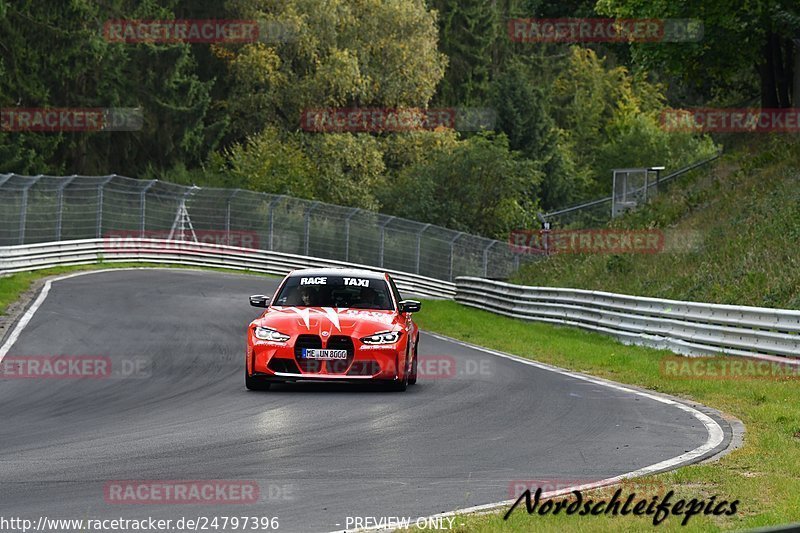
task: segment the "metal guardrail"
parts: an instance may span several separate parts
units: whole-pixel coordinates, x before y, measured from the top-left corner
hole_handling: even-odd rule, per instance
[[[627,343],[644,345],[690,355],[724,354],[746,356],[794,358],[800,363],[800,311],[670,300],[577,289],[523,286],[473,277],[457,277],[455,284],[410,273],[388,270],[401,290],[429,297],[454,299],[459,303],[516,318],[578,327],[611,335]],[[338,267],[371,268],[364,265],[264,250],[185,241],[131,238],[122,240],[90,239],[0,247],[0,274],[37,270],[57,266],[109,263],[133,262],[225,268],[283,275],[294,269],[314,267]]]
[[[375,267],[339,261],[257,249],[184,241],[133,238],[129,239],[89,239],[0,247],[0,274],[36,270],[59,266],[101,263],[139,262],[225,268],[283,275],[294,269],[314,267],[349,267],[376,270]],[[455,285],[449,282],[400,271],[376,269],[390,273],[400,290],[435,298],[452,298],[455,293]]]
[[[785,358],[800,358],[800,311],[669,300],[576,289],[523,286],[471,277],[457,277],[455,301],[464,304],[514,318],[574,326],[611,335],[627,343],[644,345],[690,355],[705,355],[724,354],[755,357],[774,356]]]

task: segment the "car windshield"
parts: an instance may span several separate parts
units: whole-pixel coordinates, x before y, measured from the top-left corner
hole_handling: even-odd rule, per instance
[[[328,275],[330,276],[293,276],[288,279],[275,299],[274,305],[283,306],[352,308],[382,310],[393,310],[394,308],[386,281],[381,279]]]

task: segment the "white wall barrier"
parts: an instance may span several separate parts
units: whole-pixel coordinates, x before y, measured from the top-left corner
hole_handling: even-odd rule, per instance
[[[185,241],[129,238],[121,239],[108,238],[52,242],[14,246],[0,247],[0,274],[42,269],[59,266],[91,264],[100,262],[113,263],[139,262],[225,268],[283,275],[294,269],[317,267],[349,267],[376,270],[375,267],[264,250]],[[452,298],[455,293],[455,284],[409,273],[387,270],[401,290],[424,296],[438,298]]]

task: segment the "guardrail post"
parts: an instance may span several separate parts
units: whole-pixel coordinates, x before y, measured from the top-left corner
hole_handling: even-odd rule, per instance
[[[57,210],[56,217],[55,240],[60,242],[62,233],[63,205],[63,194],[64,190],[78,175],[72,175],[71,177],[65,178],[57,188]]]
[[[451,283],[453,281],[454,259],[454,248],[456,241],[465,234],[463,232],[459,232],[450,242],[450,251],[449,272],[448,279]]]
[[[140,238],[144,238],[145,234],[146,224],[146,192],[159,180],[151,180],[140,192]]]
[[[417,232],[416,239],[416,246],[415,269],[415,273],[419,275],[420,268],[421,246],[421,236],[427,229],[432,224],[428,223],[423,226],[420,231]]]
[[[102,227],[103,213],[103,206],[104,188],[107,183],[113,179],[117,175],[113,174],[106,177],[107,178],[98,185],[98,201],[97,205],[96,228],[96,238],[101,238]]]
[[[37,175],[32,181],[25,185],[22,191],[22,195],[19,226],[20,226],[19,233],[19,243],[24,245],[27,219],[28,195],[29,189],[37,182],[41,179],[42,175]]]
[[[350,221],[353,216],[361,210],[358,208],[352,208],[350,212],[345,219],[345,261],[349,263],[350,238]]]
[[[396,216],[390,216],[379,225],[380,231],[379,259],[379,265],[382,269],[384,265],[385,243],[385,228]]]
[[[314,209],[319,206],[320,202],[315,200],[307,210],[305,214],[304,229],[304,255],[308,256],[310,247],[310,216]]]

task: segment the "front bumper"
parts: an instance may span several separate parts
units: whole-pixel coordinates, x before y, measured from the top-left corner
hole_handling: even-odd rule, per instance
[[[248,340],[247,361],[247,370],[250,375],[274,381],[360,381],[369,380],[392,381],[399,379],[405,362],[406,344],[403,338],[395,344],[387,345],[363,345],[358,338],[339,335],[326,338],[308,334],[294,336],[285,343],[278,343],[258,340],[251,334]],[[348,356],[346,360],[309,360],[302,357],[302,348],[345,349]]]

